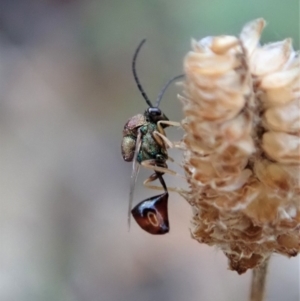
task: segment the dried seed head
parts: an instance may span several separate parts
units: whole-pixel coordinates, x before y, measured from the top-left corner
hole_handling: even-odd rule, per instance
[[[184,194],[194,211],[192,236],[200,242],[216,246],[223,250],[229,260],[229,267],[239,273],[258,266],[274,252],[290,256],[296,256],[300,249],[300,113],[300,63],[299,56],[292,48],[291,39],[260,46],[259,39],[266,22],[262,18],[248,23],[243,29],[239,38],[231,36],[207,37],[198,42],[192,40],[192,51],[187,54],[184,61],[184,68],[186,76],[183,95],[179,97],[182,103],[185,117],[181,123],[185,131],[184,141],[184,167],[190,190]]]

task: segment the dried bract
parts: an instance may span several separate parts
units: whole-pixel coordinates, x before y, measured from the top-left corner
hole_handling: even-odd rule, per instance
[[[186,133],[183,140],[184,148],[184,168],[190,188],[184,195],[194,211],[192,235],[197,241],[221,248],[228,258],[230,268],[242,274],[248,269],[257,267],[274,252],[290,256],[296,256],[300,249],[300,113],[300,65],[299,54],[293,51],[291,39],[260,46],[259,39],[265,24],[263,18],[251,22],[244,27],[240,37],[228,36],[208,37],[197,42],[192,40],[192,50],[185,56],[184,67],[186,76],[183,95],[179,97],[182,103],[185,117],[181,123]]]

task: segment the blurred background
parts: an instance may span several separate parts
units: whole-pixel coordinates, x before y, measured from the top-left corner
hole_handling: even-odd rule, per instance
[[[148,39],[138,58],[137,69],[141,81],[150,98],[155,100],[165,81],[182,72],[183,58],[189,49],[191,37],[198,39],[208,35],[238,34],[245,23],[258,17],[264,17],[268,23],[263,35],[263,42],[277,41],[289,37],[293,38],[295,48],[299,50],[299,0],[227,0],[177,0],[171,1],[123,0],[0,0],[0,164],[1,168],[0,223],[0,301],[125,301],[129,300],[200,301],[242,301],[248,298],[251,271],[241,276],[227,269],[227,261],[222,252],[192,240],[189,231],[191,211],[185,200],[172,193],[169,200],[170,234],[158,237],[145,233],[133,221],[130,233],[127,229],[127,212],[131,164],[122,160],[120,149],[123,127],[128,118],[145,110],[146,104],[138,91],[131,72],[131,60],[136,47],[143,38]],[[271,264],[268,285],[268,301],[299,301],[299,258],[290,259],[274,254]],[[161,107],[171,120],[179,121],[182,117],[181,106],[176,97],[181,88],[173,85],[166,92]],[[152,172],[141,170],[134,197],[134,204],[156,193],[141,185]],[[182,133],[179,129],[168,129],[167,133],[171,140],[180,140]],[[179,179],[166,176],[167,185],[184,187],[184,183]],[[181,154],[173,150],[172,155],[180,163]]]

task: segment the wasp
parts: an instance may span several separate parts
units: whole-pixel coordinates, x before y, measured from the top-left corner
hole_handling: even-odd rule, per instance
[[[132,62],[132,70],[134,78],[138,88],[149,107],[145,110],[144,114],[138,114],[130,118],[124,126],[121,148],[123,159],[128,162],[133,162],[133,168],[131,178],[128,213],[128,227],[130,227],[130,217],[131,213],[141,228],[147,232],[153,234],[166,234],[169,230],[169,226],[167,205],[168,199],[168,191],[163,178],[163,173],[177,174],[169,169],[166,162],[169,158],[167,152],[167,147],[172,144],[166,137],[164,129],[169,126],[179,126],[179,123],[170,121],[164,113],[160,110],[159,105],[164,93],[169,85],[174,81],[183,77],[185,75],[178,75],[167,82],[159,94],[154,106],[143,89],[136,72],[136,60],[139,52],[146,40],[144,39],[139,44],[134,54]],[[133,199],[133,193],[140,165],[155,171],[144,183],[146,187],[148,183],[157,180],[158,178],[164,190],[164,193],[147,199],[141,202],[131,210]]]

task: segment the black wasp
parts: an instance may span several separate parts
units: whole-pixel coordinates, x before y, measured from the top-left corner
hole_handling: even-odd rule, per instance
[[[171,122],[159,108],[160,103],[164,93],[169,85],[174,81],[185,76],[183,75],[177,76],[168,81],[161,91],[154,106],[150,101],[143,89],[138,78],[135,67],[137,56],[142,46],[147,40],[143,39],[135,51],[132,63],[132,69],[135,80],[139,90],[149,106],[143,114],[138,114],[129,119],[125,125],[123,131],[123,138],[121,148],[123,159],[128,162],[133,162],[133,169],[131,177],[128,217],[128,224],[130,227],[130,213],[142,229],[151,234],[164,234],[169,232],[169,225],[167,204],[168,202],[168,191],[162,175],[166,173],[176,174],[170,171],[166,163],[168,157],[166,145],[171,145],[165,134],[164,129],[169,126],[179,126],[178,122]],[[131,210],[133,198],[133,193],[140,165],[155,171],[144,183],[145,187],[148,183],[159,179],[165,193],[145,199],[137,205]]]

